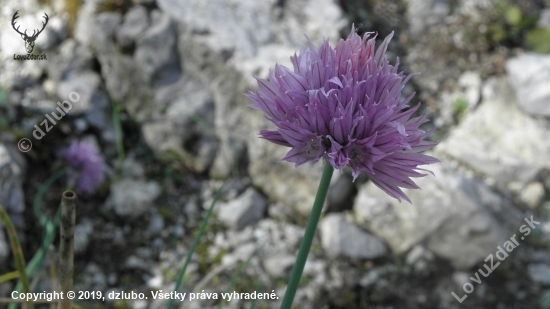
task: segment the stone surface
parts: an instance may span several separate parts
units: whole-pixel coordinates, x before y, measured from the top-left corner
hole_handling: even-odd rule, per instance
[[[214,119],[214,104],[211,94],[202,83],[188,76],[184,77],[176,83],[158,88],[153,99],[155,109],[150,112],[148,120],[143,123],[142,129],[145,140],[152,149],[158,153],[170,151],[177,153],[190,169],[203,173],[212,163],[216,155],[218,145],[212,127]]]
[[[60,82],[57,89],[57,95],[61,101],[68,100],[70,93],[75,92],[81,97],[76,103],[71,102],[72,107],[69,113],[76,114],[86,112],[90,110],[92,98],[100,86],[101,78],[98,74],[92,71],[83,71],[71,74],[70,77]]]
[[[277,163],[284,155],[286,149],[257,138],[258,130],[270,128],[271,124],[258,112],[247,107],[250,103],[242,94],[256,85],[253,76],[266,77],[269,69],[274,67],[276,62],[290,66],[289,58],[297,49],[305,47],[308,42],[302,35],[306,32],[312,42],[316,42],[322,36],[331,38],[333,42],[339,37],[338,30],[345,24],[340,8],[331,0],[314,1],[310,0],[302,0],[283,3],[276,1],[239,2],[230,0],[203,1],[195,0],[183,2],[171,0],[160,0],[157,5],[179,23],[178,53],[186,74],[208,85],[213,95],[215,107],[214,127],[219,136],[223,136],[225,140],[234,140],[236,145],[246,145],[249,173],[254,184],[270,197],[281,201],[296,211],[308,215],[314,198],[322,168],[318,165],[313,167],[307,165],[295,170],[292,164]],[[222,163],[227,161],[228,145],[224,145],[218,155],[223,157],[216,160],[214,175],[228,175],[230,171]]]
[[[353,259],[371,259],[384,256],[387,252],[385,245],[376,237],[358,227],[354,223],[347,220],[341,214],[328,214],[320,223],[320,232],[323,248],[328,256],[332,258],[345,257]]]
[[[347,210],[353,208],[353,201],[354,195],[357,191],[355,186],[350,175],[341,175],[337,180],[332,183],[327,194],[326,203],[326,212],[339,212]]]
[[[89,220],[86,219],[79,223],[75,226],[74,237],[74,248],[76,253],[81,253],[85,251],[87,247],[90,240],[90,237],[93,232],[93,223]]]
[[[534,182],[529,184],[521,191],[520,196],[521,200],[526,203],[529,207],[534,208],[540,205],[543,201],[545,194],[545,192],[543,184],[538,182]]]
[[[295,256],[286,253],[274,254],[276,255],[269,256],[264,260],[263,264],[266,271],[269,275],[275,278],[287,278],[295,262],[296,258]]]
[[[135,60],[145,72],[149,80],[153,87],[160,82],[166,82],[162,79],[172,75],[179,76],[179,60],[177,55],[176,42],[177,39],[176,28],[169,15],[161,11],[156,10],[151,13],[151,25],[136,42],[136,50],[134,56]],[[171,74],[165,71],[176,71]]]
[[[149,26],[149,18],[147,10],[142,5],[138,5],[131,8],[125,15],[121,27],[116,30],[116,36],[117,42],[120,46],[124,47],[128,46],[132,44],[143,35],[141,34],[146,31]]]
[[[550,29],[550,8],[545,8],[547,9],[543,9],[540,13],[539,19],[537,23],[537,25],[538,27]]]
[[[262,218],[266,207],[266,199],[253,188],[249,188],[241,195],[235,199],[225,203],[220,203],[217,208],[218,218],[223,223],[231,228],[238,230],[242,230],[246,226],[255,222]]]
[[[418,35],[425,31],[430,27],[436,26],[443,23],[445,18],[450,13],[451,9],[449,1],[443,0],[408,0],[408,14],[410,26],[410,30],[413,35]]]
[[[515,104],[514,95],[505,78],[490,78],[483,87],[484,98],[479,107],[474,113],[467,115],[457,128],[450,132],[449,136],[436,148],[440,151],[465,164],[475,171],[493,179],[499,187],[505,188],[512,181],[527,184],[540,169],[550,167],[550,162],[545,159],[545,154],[550,152],[550,142],[547,125],[543,121],[530,117],[522,112]]]
[[[538,264],[532,264],[528,265],[527,270],[528,268],[528,274],[531,279],[532,280],[538,283],[545,285],[550,285],[550,266],[546,264],[536,263]]]
[[[480,181],[470,178],[455,168],[448,162],[423,168],[433,171],[435,177],[430,175],[415,181],[423,190],[404,190],[411,199],[413,204],[397,202],[371,183],[361,187],[355,201],[354,208],[358,221],[366,226],[374,233],[386,241],[397,254],[403,253],[421,241],[427,243],[427,249],[448,260],[458,269],[466,269],[483,260],[487,255],[487,249],[503,242],[511,235],[521,221],[521,216],[507,201],[496,194]]]
[[[68,39],[63,42],[56,53],[49,55],[47,65],[48,77],[55,82],[58,82],[65,79],[70,78],[71,74],[78,73],[82,71],[87,71],[93,69],[93,56],[91,52],[87,47],[72,39]]]
[[[468,110],[473,110],[478,104],[481,97],[481,93],[482,81],[480,75],[476,72],[469,71],[463,73],[459,78],[458,83],[459,87],[460,87],[464,97],[468,104]]]
[[[505,65],[511,86],[516,92],[517,103],[521,109],[533,116],[550,116],[550,104],[547,103],[550,101],[550,56],[531,53],[526,53],[508,60]]]
[[[136,180],[124,179],[120,181],[113,183],[110,190],[111,194],[108,203],[113,206],[117,214],[123,217],[134,218],[146,213],[153,204],[154,200],[161,194],[161,188],[159,184],[153,181],[146,182],[141,180]]]
[[[406,264],[412,266],[414,270],[418,273],[422,273],[428,271],[431,263],[433,261],[434,257],[433,253],[428,250],[422,245],[416,245],[411,249],[407,255],[405,260]]]

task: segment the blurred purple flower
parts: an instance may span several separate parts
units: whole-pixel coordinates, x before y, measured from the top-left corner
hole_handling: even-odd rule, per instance
[[[362,171],[366,172],[372,182],[394,198],[411,201],[400,188],[420,188],[409,178],[425,176],[417,166],[439,162],[436,158],[418,153],[433,147],[436,143],[424,140],[432,133],[433,129],[426,132],[419,129],[420,125],[428,121],[424,116],[410,118],[420,105],[409,108],[408,102],[413,98],[414,92],[402,101],[401,90],[414,74],[405,75],[398,72],[399,58],[393,66],[387,61],[385,53],[394,32],[386,37],[381,46],[375,51],[375,36],[369,39],[371,33],[367,33],[361,38],[352,26],[350,35],[333,49],[325,39],[317,49],[312,43],[305,51],[291,57],[293,71],[276,63],[274,71],[270,71],[269,80],[257,79],[259,90],[245,94],[252,102],[251,106],[264,112],[267,118],[276,125],[277,130],[260,130],[261,137],[280,145],[292,148],[282,159],[293,163],[297,166],[310,161],[317,161],[324,156],[333,167],[340,170],[346,166],[350,166],[354,180]]]
[[[105,177],[106,166],[103,157],[95,145],[85,141],[75,141],[77,140],[71,142],[70,146],[61,152],[61,156],[66,160],[69,166],[68,169],[68,182],[72,181],[74,177],[78,177],[73,185],[88,193],[93,192],[103,181]]]

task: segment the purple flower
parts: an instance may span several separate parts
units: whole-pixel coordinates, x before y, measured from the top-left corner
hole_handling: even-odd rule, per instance
[[[85,141],[75,141],[71,142],[70,146],[61,152],[61,156],[66,160],[69,166],[68,169],[68,182],[74,181],[73,178],[78,177],[74,183],[75,186],[88,193],[92,192],[104,181],[106,166],[102,156],[95,145]]]
[[[292,57],[293,70],[277,64],[267,80],[257,79],[259,89],[246,95],[252,102],[252,107],[263,111],[268,119],[276,125],[277,130],[260,130],[261,137],[280,145],[292,147],[282,159],[293,163],[297,166],[310,161],[317,161],[324,156],[333,167],[340,170],[346,166],[350,166],[354,180],[362,171],[366,172],[372,182],[394,198],[411,201],[400,188],[419,188],[410,178],[426,176],[418,166],[439,162],[436,158],[419,153],[433,147],[436,143],[425,140],[434,130],[420,131],[419,126],[428,121],[424,115],[411,118],[420,105],[409,108],[408,102],[413,98],[414,92],[402,101],[401,91],[410,78],[416,74],[405,75],[398,71],[399,58],[394,66],[388,63],[385,53],[394,32],[386,37],[381,46],[375,51],[375,36],[369,39],[371,32],[359,37],[353,26],[346,40],[341,39],[334,50],[325,39],[318,48],[312,44],[304,51]]]

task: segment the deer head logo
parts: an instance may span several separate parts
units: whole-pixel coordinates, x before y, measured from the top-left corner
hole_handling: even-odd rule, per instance
[[[16,11],[12,18],[12,22],[11,23],[14,30],[21,35],[22,38],[25,42],[25,46],[28,54],[32,53],[33,49],[34,49],[35,41],[40,33],[42,32],[47,24],[49,19],[48,14],[44,13],[45,22],[43,22],[43,24],[42,29],[38,30],[39,29],[33,30],[33,35],[27,35],[27,31],[26,29],[23,33],[19,31],[19,25],[16,29],[16,19],[20,17],[18,15],[17,17],[18,11]]]

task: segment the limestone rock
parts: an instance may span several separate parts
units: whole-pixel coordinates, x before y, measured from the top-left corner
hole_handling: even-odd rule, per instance
[[[218,219],[228,226],[236,230],[241,230],[248,225],[257,221],[262,218],[266,207],[266,203],[265,198],[258,193],[255,189],[250,188],[237,198],[226,203],[220,203],[217,208],[218,210]]]
[[[125,179],[112,184],[110,189],[111,195],[107,204],[113,205],[116,213],[123,217],[134,218],[146,213],[153,205],[153,201],[161,194],[161,188],[159,184],[153,181],[146,182],[141,180],[135,180]]]
[[[385,246],[378,238],[363,230],[357,226],[352,222],[347,221],[341,214],[328,214],[320,223],[320,231],[323,248],[329,257],[335,258],[340,257],[347,257],[353,259],[371,259],[383,256],[387,253]]]
[[[456,268],[467,269],[487,257],[487,249],[502,243],[514,232],[518,223],[522,220],[521,215],[505,200],[480,181],[471,178],[459,171],[449,163],[444,161],[443,163],[423,167],[434,172],[435,177],[430,175],[415,181],[423,190],[404,190],[412,201],[412,205],[407,203],[400,203],[370,183],[360,188],[354,207],[358,221],[368,227],[372,232],[385,240],[397,254],[403,253],[421,241],[425,241],[429,250],[441,257],[448,259]]]
[[[526,53],[507,61],[505,65],[508,76],[512,87],[516,92],[517,102],[521,109],[527,113],[534,116],[550,116],[550,56],[531,53]]]

